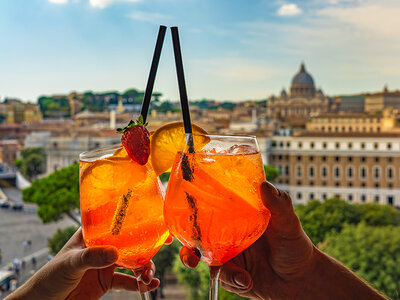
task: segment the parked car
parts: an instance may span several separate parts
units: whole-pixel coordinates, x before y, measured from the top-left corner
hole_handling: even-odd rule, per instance
[[[9,208],[10,206],[10,205],[9,201],[4,199],[0,199],[0,207],[3,208]]]
[[[11,204],[11,208],[14,210],[23,210],[23,204],[19,202],[15,202]]]

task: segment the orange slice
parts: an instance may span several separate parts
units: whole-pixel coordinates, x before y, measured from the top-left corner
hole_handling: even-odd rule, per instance
[[[159,175],[167,171],[171,168],[177,153],[183,150],[186,143],[185,132],[183,122],[172,122],[174,123],[169,123],[157,129],[151,137],[150,157],[152,165],[157,175]],[[194,142],[195,151],[201,150],[209,141],[209,137],[199,136],[194,136]],[[196,134],[208,134],[205,130],[194,124],[192,124],[192,132]]]

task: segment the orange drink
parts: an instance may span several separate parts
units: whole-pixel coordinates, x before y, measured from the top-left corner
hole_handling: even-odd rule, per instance
[[[255,242],[265,230],[270,218],[270,212],[262,203],[260,192],[260,187],[265,178],[263,165],[255,137],[245,137],[202,135],[208,138],[209,143],[202,149],[191,154],[187,145],[182,152],[177,154],[173,165],[164,207],[164,215],[169,231],[187,247],[198,249],[202,259],[210,266],[219,266],[231,259]],[[198,135],[193,135],[195,142]]]
[[[116,263],[120,266],[137,270],[151,259],[163,244],[168,236],[168,232],[163,219],[163,201],[164,193],[162,185],[154,171],[150,162],[141,165],[131,160],[122,147],[115,146],[82,153],[80,157],[80,186],[81,216],[84,241],[86,246],[109,245],[115,246],[119,252],[119,259]]]

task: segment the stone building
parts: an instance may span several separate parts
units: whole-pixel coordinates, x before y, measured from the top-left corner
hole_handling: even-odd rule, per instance
[[[381,92],[365,94],[365,112],[380,112],[389,107],[400,110],[400,91],[389,91],[386,85]]]
[[[0,112],[4,117],[6,122],[8,123],[25,124],[29,124],[35,121],[41,120],[42,116],[40,110],[39,105],[31,103],[25,103],[20,100],[16,99],[5,99],[3,103],[0,103]]]
[[[292,80],[289,95],[284,88],[279,97],[271,96],[267,101],[267,117],[276,119],[285,122],[289,125],[304,125],[309,117],[317,114],[330,112],[333,101],[328,97],[324,95],[321,89],[316,89],[312,76],[307,72],[304,64],[301,64],[300,69],[295,75]]]
[[[364,133],[344,132],[340,133],[324,132],[306,132],[300,134],[285,136],[280,135],[273,136],[267,151],[269,155],[268,163],[275,166],[280,172],[280,176],[275,181],[278,187],[288,192],[291,196],[294,203],[306,203],[310,200],[315,199],[323,200],[328,198],[337,197],[356,203],[373,202],[392,205],[400,209],[400,134],[393,132],[380,133],[376,132]]]

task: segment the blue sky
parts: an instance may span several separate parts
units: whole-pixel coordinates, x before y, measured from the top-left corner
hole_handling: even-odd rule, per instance
[[[292,77],[303,60],[318,86],[329,95],[354,93],[380,90],[385,83],[392,89],[400,89],[400,0],[287,0],[51,0],[0,0],[0,98],[13,97],[35,101],[39,95],[91,90],[96,91],[118,90],[123,91],[131,87],[141,89],[145,87],[159,25],[179,26],[189,98],[194,99],[208,98],[223,100],[261,99],[277,93],[284,87],[288,88]],[[165,99],[178,100],[178,90],[170,34],[168,30],[165,42],[155,86],[155,90],[162,92]]]

